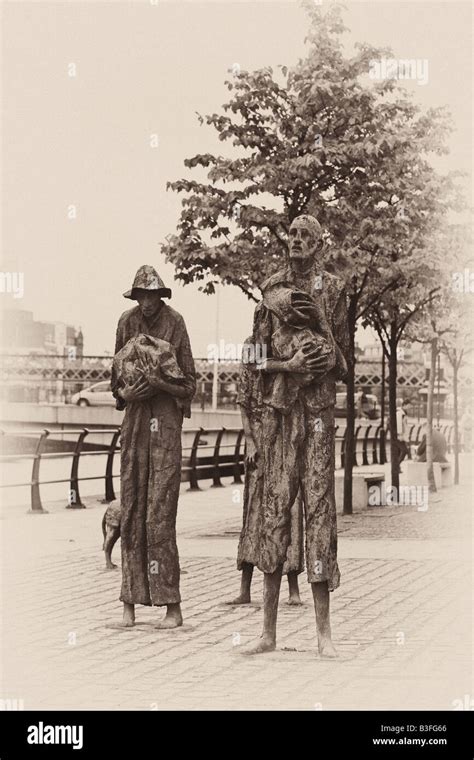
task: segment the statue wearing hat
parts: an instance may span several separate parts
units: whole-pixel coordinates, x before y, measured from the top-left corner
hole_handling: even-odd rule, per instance
[[[190,417],[190,406],[196,387],[194,363],[186,327],[182,316],[161,299],[171,297],[171,290],[167,288],[153,267],[144,264],[137,272],[132,287],[123,297],[138,301],[136,306],[121,315],[117,328],[114,363],[112,371],[112,390],[117,402],[117,409],[126,409],[121,434],[121,514],[122,586],[120,598],[124,605],[123,623],[118,627],[134,626],[136,604],[168,607],[166,615],[157,627],[170,628],[182,625],[179,583],[180,571],[176,537],[176,519],[181,473],[181,433],[183,417]]]

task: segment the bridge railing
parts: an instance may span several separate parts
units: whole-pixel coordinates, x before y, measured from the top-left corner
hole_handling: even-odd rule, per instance
[[[80,483],[85,481],[104,480],[104,504],[116,499],[114,480],[120,474],[114,474],[115,453],[119,451],[120,427],[116,426],[105,429],[37,430],[0,430],[0,440],[4,441],[9,437],[20,438],[25,441],[32,438],[36,443],[34,452],[24,453],[0,454],[0,460],[6,463],[30,459],[32,464],[30,480],[21,482],[0,484],[0,488],[30,487],[30,513],[45,513],[41,496],[41,486],[63,483],[69,483],[66,509],[86,508],[80,496]],[[200,490],[199,482],[212,480],[212,487],[222,487],[222,477],[232,477],[234,483],[241,483],[244,470],[245,447],[244,432],[241,427],[204,429],[204,428],[183,429],[184,442],[181,481],[189,483],[189,490]],[[389,460],[390,446],[390,435],[377,423],[362,425],[357,422],[355,431],[356,439],[354,466],[383,464]],[[41,479],[41,462],[63,458],[72,457],[69,478]],[[79,476],[80,463],[83,457],[105,456],[103,475]],[[344,451],[346,431],[336,424],[336,469],[344,468]],[[71,451],[51,451],[51,441],[56,436],[77,436]],[[422,426],[417,423],[411,425],[408,438],[410,459],[413,450],[421,442]],[[441,431],[447,439],[448,451],[453,450],[453,425],[443,425]],[[110,433],[110,443],[91,444],[90,439],[99,433],[102,437]],[[56,440],[56,446],[64,444]]]

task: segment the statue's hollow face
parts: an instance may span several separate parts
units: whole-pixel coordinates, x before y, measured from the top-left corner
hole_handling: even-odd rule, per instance
[[[162,302],[159,294],[157,291],[141,289],[134,289],[134,297],[138,304],[143,316],[149,318],[155,315],[159,309]]]
[[[289,251],[290,259],[312,260],[316,251],[320,250],[322,246],[322,233],[316,220],[314,225],[309,224],[306,220],[296,218],[291,224],[289,232]]]

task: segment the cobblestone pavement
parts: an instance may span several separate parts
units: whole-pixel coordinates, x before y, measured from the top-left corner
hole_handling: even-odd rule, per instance
[[[23,699],[25,709],[396,709],[450,709],[473,693],[471,675],[471,532],[472,490],[467,485],[444,489],[426,513],[407,507],[377,508],[339,519],[341,587],[331,595],[333,635],[340,657],[335,661],[321,660],[317,654],[311,593],[305,577],[301,575],[302,607],[288,607],[284,583],[279,611],[277,652],[248,658],[241,652],[259,637],[262,621],[262,576],[255,574],[252,605],[232,607],[224,603],[238,592],[239,576],[234,567],[240,518],[240,488],[231,486],[195,493],[183,492],[180,501],[178,531],[181,560],[184,627],[173,631],[157,631],[152,625],[164,613],[161,609],[138,608],[136,629],[119,631],[106,626],[121,619],[120,572],[103,570],[100,524],[104,506],[90,499],[87,510],[64,510],[63,504],[50,505],[50,515],[29,516],[20,509],[9,510],[2,521],[3,685],[0,696],[5,699]],[[120,553],[118,544],[113,552],[117,561]]]

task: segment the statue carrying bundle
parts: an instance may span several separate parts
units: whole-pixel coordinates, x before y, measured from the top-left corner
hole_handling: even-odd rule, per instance
[[[174,347],[167,341],[144,334],[140,334],[128,340],[124,347],[114,356],[113,367],[114,374],[121,385],[133,385],[142,375],[151,385],[155,385],[157,380],[163,380],[173,383],[180,383],[185,377],[178,364]]]

